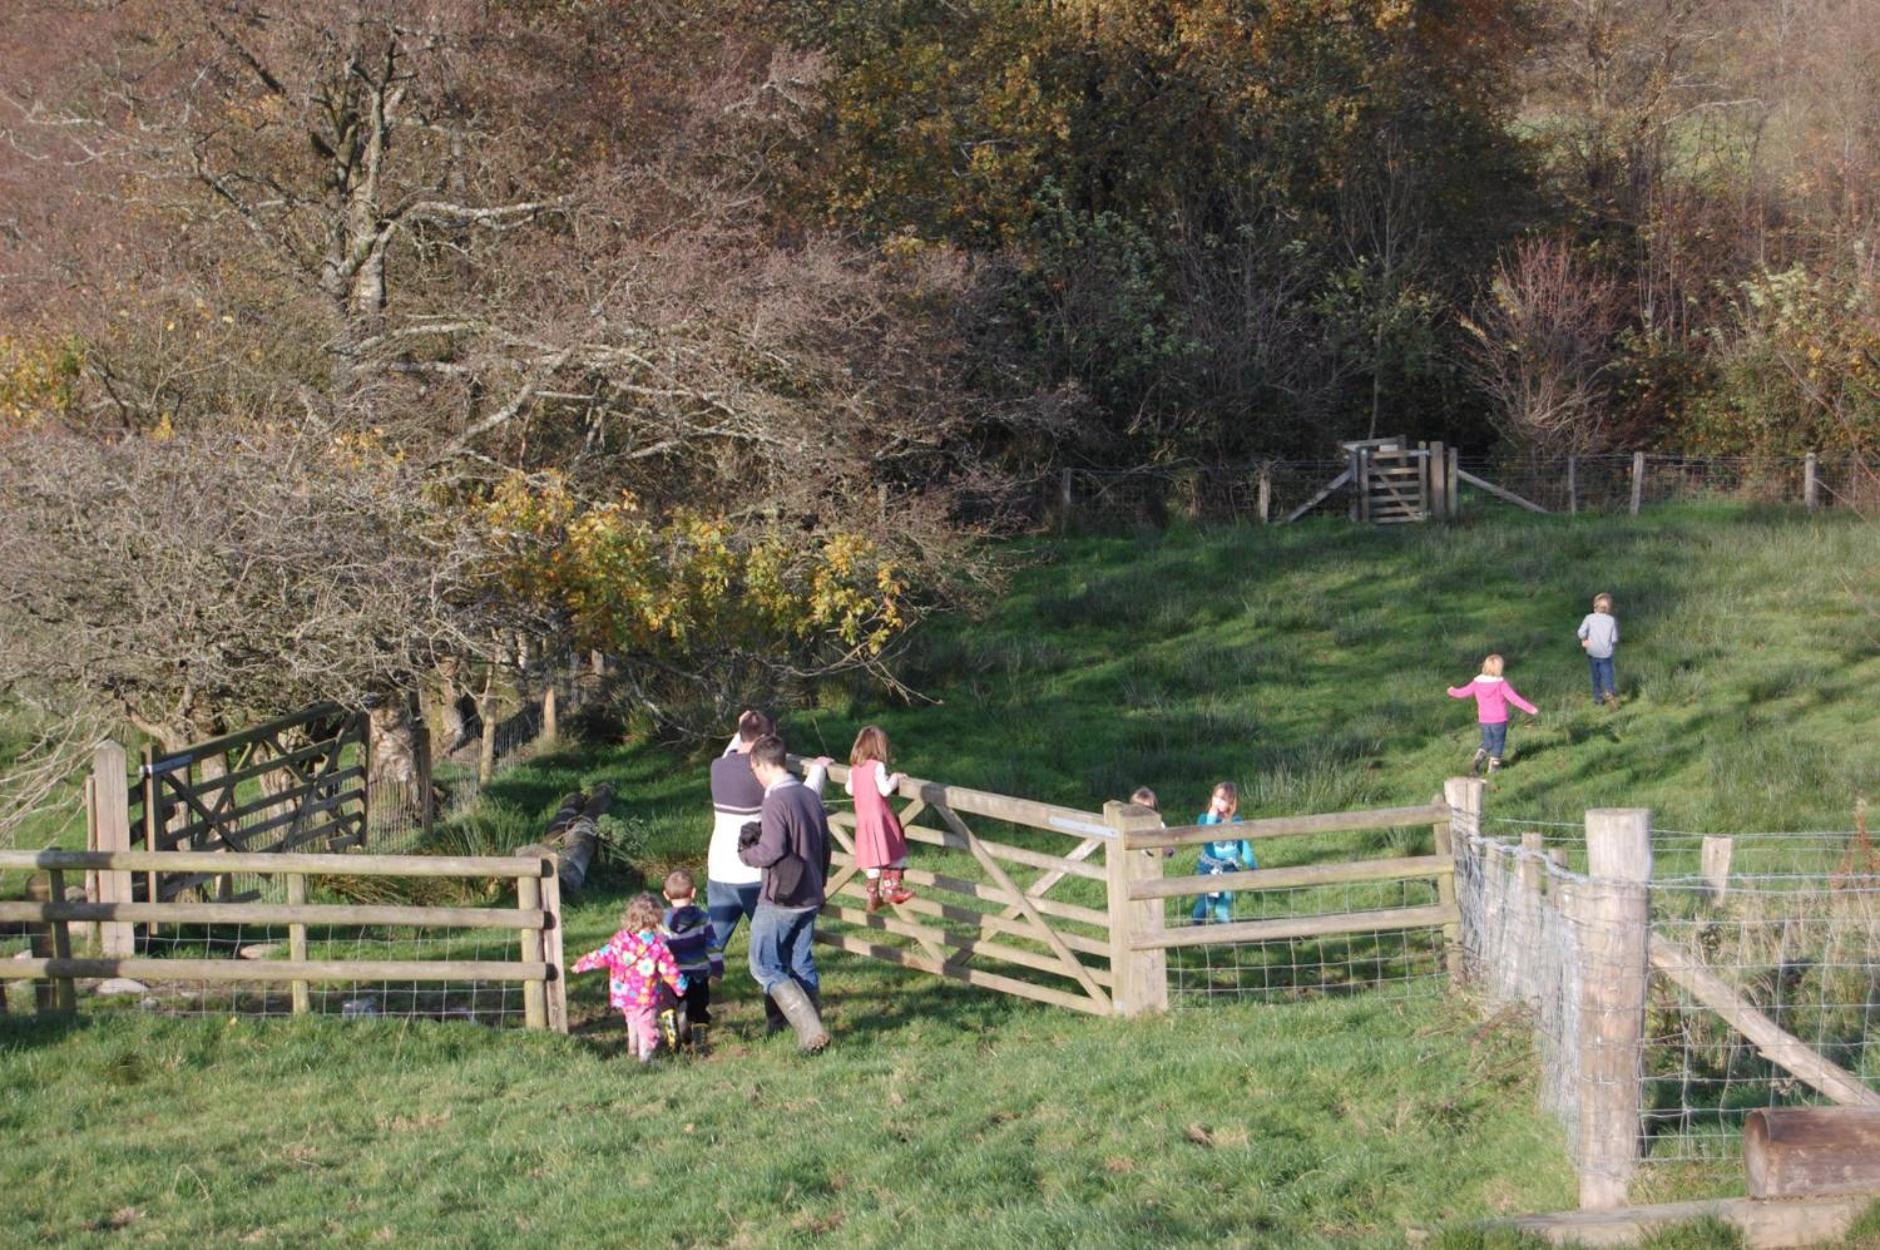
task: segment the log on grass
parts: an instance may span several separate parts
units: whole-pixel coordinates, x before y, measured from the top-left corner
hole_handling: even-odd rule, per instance
[[[1749,1193],[1752,1198],[1783,1198],[1855,1192],[1880,1193],[1880,1110],[1862,1107],[1789,1107],[1756,1109],[1750,1113],[1745,1128],[1743,1146]]]
[[[559,880],[563,890],[576,891],[582,889],[598,848],[598,819],[610,809],[613,799],[613,790],[610,784],[603,783],[585,797],[579,813],[557,832],[551,826],[552,842],[560,856]]]

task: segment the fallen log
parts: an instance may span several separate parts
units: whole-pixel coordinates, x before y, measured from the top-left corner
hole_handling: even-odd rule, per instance
[[[584,801],[578,814],[556,833],[551,825],[552,843],[560,854],[559,880],[563,889],[576,892],[583,887],[598,848],[598,818],[612,807],[613,791],[611,785],[602,782]]]
[[[1781,1198],[1850,1193],[1880,1193],[1880,1110],[1843,1107],[1760,1108],[1750,1113],[1745,1128],[1743,1146],[1749,1194],[1753,1198]]]

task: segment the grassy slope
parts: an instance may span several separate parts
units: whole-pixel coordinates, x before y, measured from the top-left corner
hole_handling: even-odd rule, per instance
[[[734,979],[720,1058],[640,1074],[619,1063],[599,984],[584,979],[574,1000],[587,1030],[570,1040],[487,1034],[458,1026],[185,1024],[119,1017],[62,1037],[32,1027],[0,1033],[1,1113],[13,1234],[103,1239],[118,1212],[145,1238],[295,1244],[316,1238],[469,1245],[629,1236],[637,1244],[795,1244],[827,1231],[850,1243],[1176,1244],[1398,1244],[1401,1227],[1571,1204],[1571,1178],[1552,1126],[1535,1115],[1520,1031],[1477,1030],[1467,1013],[1433,998],[1220,1009],[1131,1024],[1085,1020],[825,954],[837,1051],[810,1065],[755,1035],[756,1013]],[[1873,531],[1724,512],[1662,512],[1649,521],[1517,521],[1460,530],[1315,528],[1070,542],[1021,575],[990,620],[931,630],[913,675],[941,704],[892,710],[838,689],[791,722],[792,745],[840,753],[861,717],[886,723],[916,774],[1089,806],[1148,781],[1174,814],[1198,809],[1213,778],[1238,777],[1252,814],[1427,798],[1473,746],[1469,710],[1441,696],[1493,647],[1546,717],[1514,731],[1516,766],[1495,781],[1492,810],[1574,819],[1584,805],[1649,803],[1677,829],[1845,828],[1851,800],[1880,774],[1861,690],[1880,675]],[[636,871],[571,916],[572,946],[604,938],[620,887],[701,853],[705,802],[700,762],[629,745],[553,755],[499,779],[487,820],[528,829],[579,782],[612,779],[637,834]],[[1587,709],[1572,630],[1594,588],[1620,596],[1625,710]]]

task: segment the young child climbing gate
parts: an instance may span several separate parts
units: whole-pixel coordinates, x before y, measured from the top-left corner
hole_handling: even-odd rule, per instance
[[[677,999],[686,993],[686,980],[660,931],[662,915],[660,901],[650,893],[639,893],[630,900],[623,914],[622,926],[604,947],[582,956],[571,968],[577,974],[605,967],[610,973],[610,1005],[622,1012],[627,1027],[629,1051],[642,1063],[650,1062],[659,1044],[658,1015],[662,985]]]
[[[1250,840],[1229,838],[1203,843],[1197,863],[1197,875],[1220,875],[1258,868]],[[1234,782],[1222,781],[1213,790],[1208,809],[1197,818],[1197,825],[1238,824],[1238,790]],[[1231,922],[1234,896],[1228,892],[1202,894],[1196,898],[1191,917],[1194,924]]]
[[[1482,740],[1471,762],[1471,772],[1479,772],[1485,760],[1490,774],[1502,767],[1507,752],[1508,706],[1512,704],[1531,715],[1538,715],[1537,708],[1523,698],[1505,678],[1503,656],[1491,654],[1484,659],[1480,673],[1469,685],[1447,688],[1448,697],[1459,699],[1475,698]]]
[[[874,914],[884,902],[900,906],[915,896],[902,885],[909,850],[903,828],[888,802],[904,778],[904,774],[887,772],[893,751],[886,732],[871,724],[858,732],[850,756],[851,771],[844,789],[854,797],[856,822],[855,837],[856,862],[867,878],[867,911]]]

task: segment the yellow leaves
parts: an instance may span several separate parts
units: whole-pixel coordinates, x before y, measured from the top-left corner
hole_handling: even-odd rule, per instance
[[[587,504],[575,499],[560,475],[511,475],[492,490],[479,509],[481,522],[503,557],[497,578],[506,589],[536,605],[565,613],[581,645],[680,653],[716,641],[742,647],[771,648],[786,640],[812,643],[824,639],[877,654],[906,623],[901,603],[907,585],[900,571],[862,536],[837,532],[815,542],[775,529],[754,534],[738,531],[727,518],[680,509],[663,518],[650,517],[636,497],[624,494],[611,502]]]
[[[65,416],[75,402],[77,384],[84,357],[75,342],[31,341],[0,335],[0,429],[28,429],[49,416]]]

